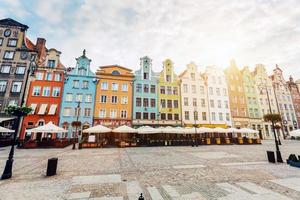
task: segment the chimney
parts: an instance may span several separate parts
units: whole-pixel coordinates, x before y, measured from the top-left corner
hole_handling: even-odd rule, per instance
[[[42,38],[37,38],[36,46],[37,52],[38,50],[38,55],[37,57],[38,61],[42,61],[43,63],[43,57],[46,57],[46,39]]]

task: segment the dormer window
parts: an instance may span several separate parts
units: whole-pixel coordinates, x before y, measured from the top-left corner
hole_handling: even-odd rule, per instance
[[[85,74],[86,76],[86,69],[82,69],[84,68],[78,70],[78,75],[84,76]]]
[[[53,68],[55,67],[55,60],[48,60],[48,67]]]
[[[112,73],[112,75],[120,75],[120,72],[116,70],[115,69]]]

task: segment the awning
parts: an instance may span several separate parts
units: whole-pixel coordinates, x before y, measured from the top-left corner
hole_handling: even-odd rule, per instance
[[[49,105],[47,104],[41,104],[40,108],[38,112],[38,115],[44,115],[47,107]]]
[[[82,131],[84,133],[108,133],[112,131],[111,129],[101,125],[97,125],[93,127],[91,127]]]
[[[8,129],[1,126],[0,127],[0,133],[11,133],[16,132],[14,130]]]
[[[0,118],[0,123],[3,123],[1,122],[12,120],[16,118],[14,117],[4,117]]]
[[[50,109],[48,113],[50,115],[55,115],[57,106],[57,104],[52,104],[50,107]]]
[[[32,112],[29,114],[35,114],[36,109],[37,105],[38,104],[31,104],[30,107],[32,108]]]
[[[41,126],[31,129],[26,130],[26,132],[34,133],[38,132],[47,133],[64,133],[68,132],[68,131],[58,126],[57,126],[50,121],[46,124],[42,126]]]
[[[119,127],[112,130],[112,132],[119,133],[137,133],[137,130],[128,126],[124,125],[123,126],[119,126]]]

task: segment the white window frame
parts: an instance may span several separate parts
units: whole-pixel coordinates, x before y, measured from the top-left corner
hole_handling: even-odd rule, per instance
[[[51,93],[51,87],[49,86],[45,86],[43,87],[42,96],[45,97],[49,97]]]

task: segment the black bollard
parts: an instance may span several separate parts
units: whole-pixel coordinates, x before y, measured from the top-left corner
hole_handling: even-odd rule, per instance
[[[141,193],[139,198],[137,199],[140,200],[144,200],[143,193]]]

